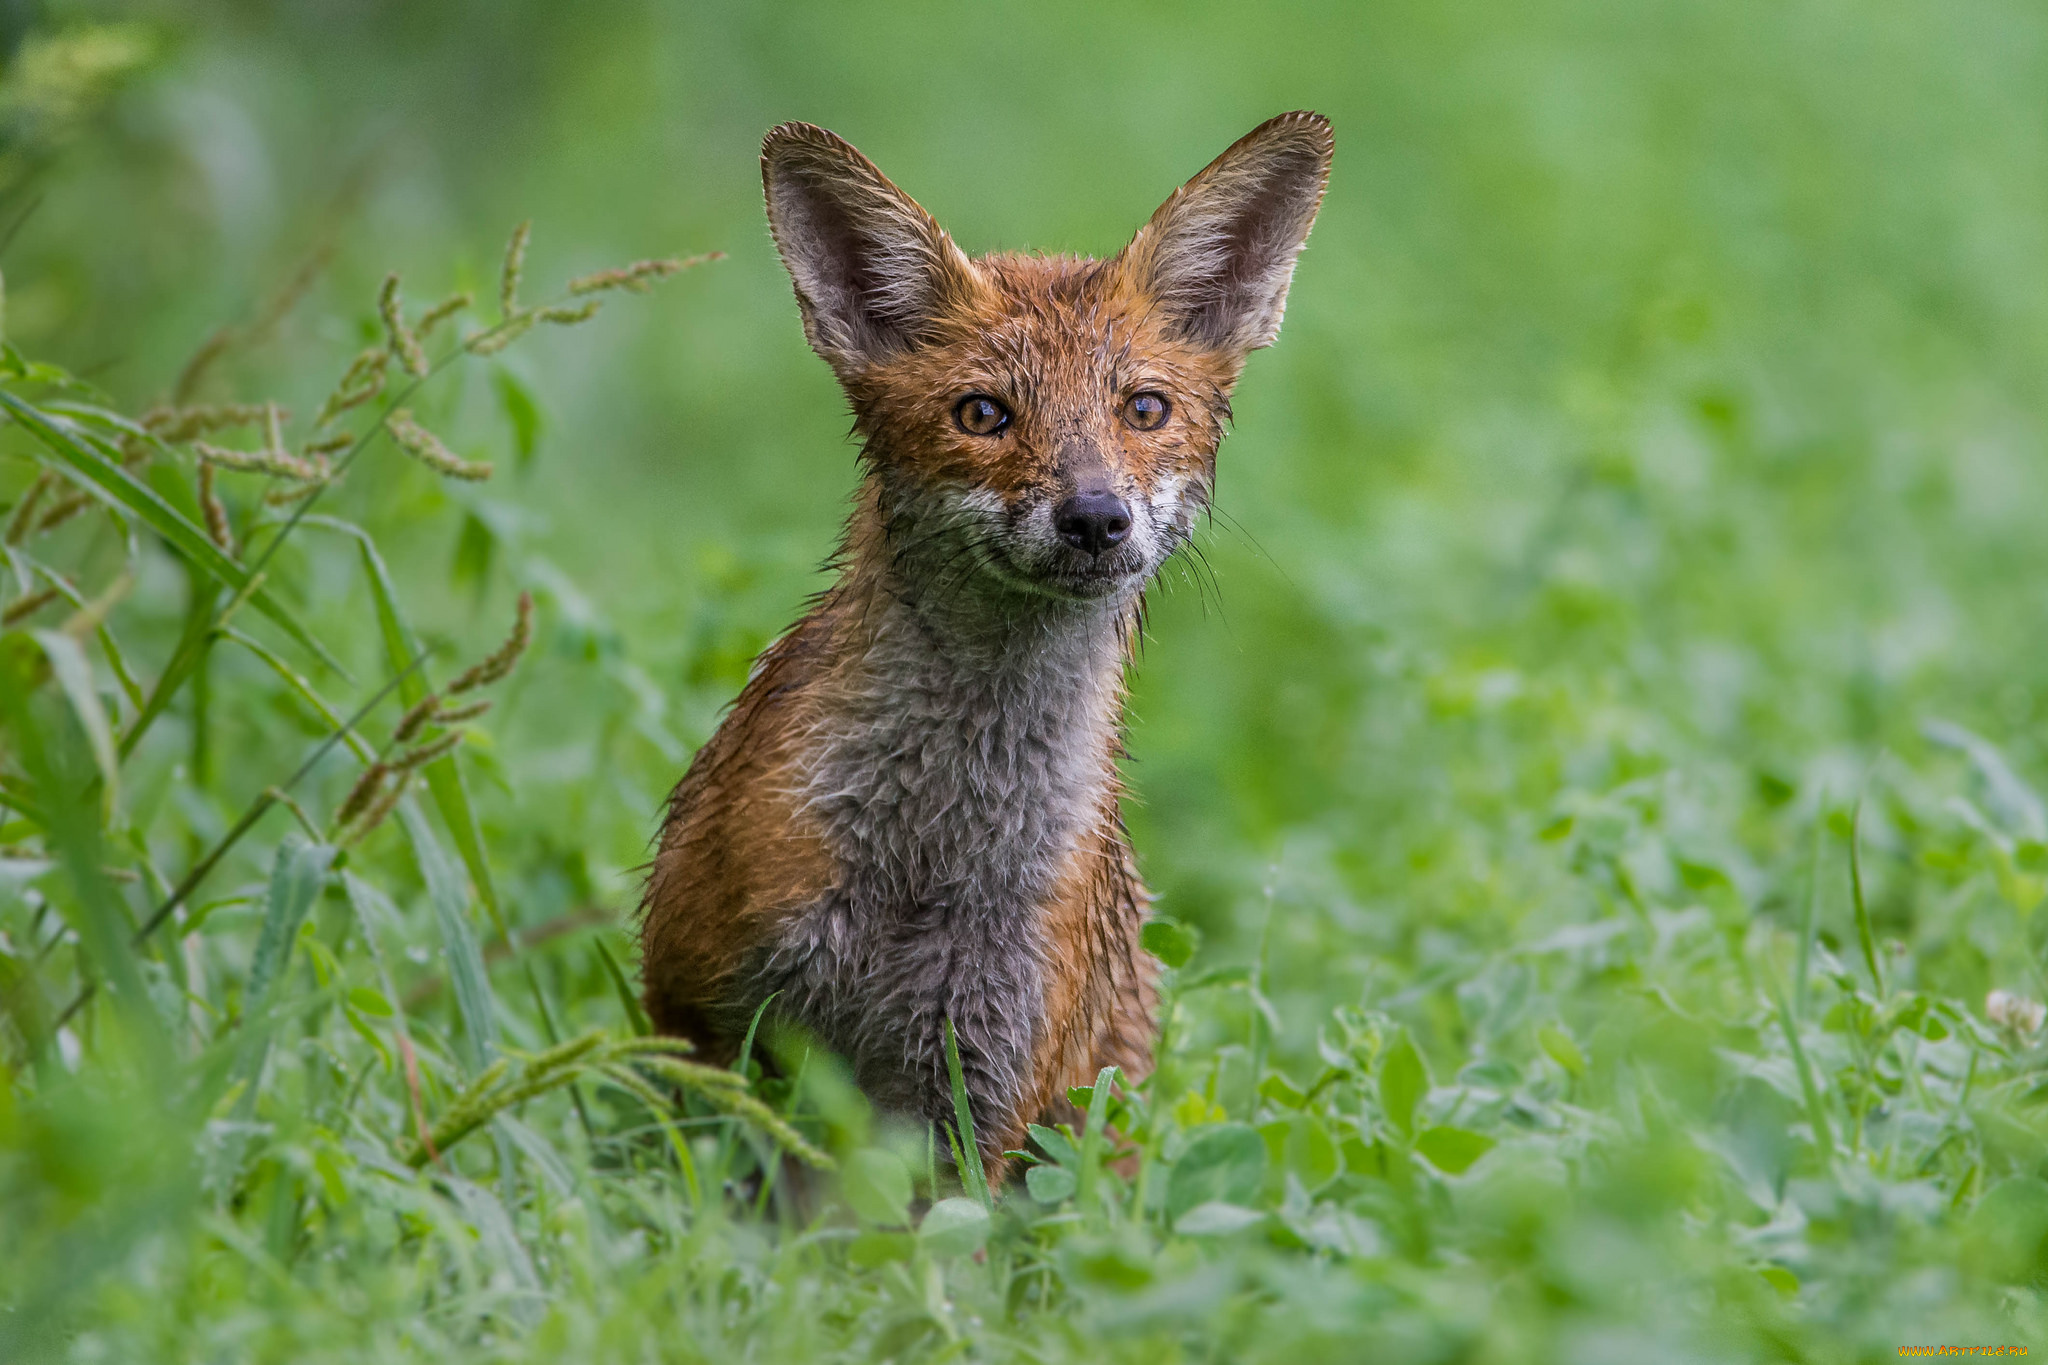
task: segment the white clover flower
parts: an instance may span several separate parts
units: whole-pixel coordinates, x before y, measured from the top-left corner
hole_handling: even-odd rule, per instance
[[[2048,1005],[2005,990],[1992,990],[1986,998],[1985,1013],[1991,1022],[2023,1035],[2030,1035],[2040,1032],[2048,1018]]]

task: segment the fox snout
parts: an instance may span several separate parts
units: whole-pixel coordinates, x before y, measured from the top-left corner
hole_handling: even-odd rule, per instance
[[[1054,513],[1054,526],[1061,538],[1074,548],[1096,558],[1128,540],[1132,526],[1132,509],[1124,499],[1105,489],[1090,489],[1075,494],[1061,503]]]
[[[1099,473],[1090,478],[1059,480],[1006,495],[987,488],[957,489],[935,495],[930,517],[952,532],[927,537],[928,555],[979,571],[975,576],[956,571],[945,586],[958,591],[989,590],[1080,601],[1125,597],[1139,590],[1193,533],[1197,511],[1186,503],[1175,480],[1156,487]],[[916,537],[898,536],[899,543],[916,545]],[[905,559],[920,557],[914,548]]]

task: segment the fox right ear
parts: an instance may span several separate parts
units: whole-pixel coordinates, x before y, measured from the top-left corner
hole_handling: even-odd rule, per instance
[[[814,349],[844,377],[918,344],[946,311],[969,301],[980,290],[976,268],[931,217],[851,145],[828,130],[795,121],[774,128],[764,140],[762,162],[768,217],[773,237],[795,287],[807,335]]]

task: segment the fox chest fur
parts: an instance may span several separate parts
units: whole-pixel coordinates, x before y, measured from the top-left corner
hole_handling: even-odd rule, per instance
[[[1270,342],[1328,170],[1328,125],[1303,113],[1263,124],[1177,193],[1117,258],[965,257],[929,217],[846,143],[806,124],[777,128],[763,150],[770,219],[812,344],[832,366],[853,405],[865,470],[832,589],[761,658],[734,708],[674,791],[642,906],[646,1006],[657,1025],[726,1058],[762,1006],[845,1057],[862,1089],[883,1109],[938,1122],[952,1110],[942,1038],[950,1023],[986,1156],[1020,1145],[1027,1123],[1061,1111],[1065,1090],[1113,1064],[1135,1081],[1150,1068],[1154,969],[1138,944],[1146,903],[1118,810],[1124,675],[1140,628],[1144,585],[1188,541],[1207,504],[1230,391],[1248,351]]]
[[[1114,741],[1120,655],[1115,607],[1089,604],[1041,625],[1042,635],[994,634],[967,643],[920,617],[918,605],[896,602],[885,609],[874,646],[837,709],[810,734],[798,765],[799,797],[841,873],[836,885],[791,920],[769,945],[748,995],[779,990],[785,1007],[844,1052],[870,1096],[889,1108],[916,1113],[949,1093],[939,1041],[947,1019],[970,1045],[963,1059],[970,1092],[984,1114],[1014,1113],[1024,1100],[1043,1027],[1042,1003],[1053,956],[1064,951],[1045,910],[1064,874],[1081,858],[1089,834],[1114,839],[1114,774],[1104,759]]]

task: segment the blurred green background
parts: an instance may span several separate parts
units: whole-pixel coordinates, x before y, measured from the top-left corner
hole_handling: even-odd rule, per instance
[[[480,807],[529,926],[589,905],[622,920],[665,788],[820,577],[856,475],[844,401],[805,343],[762,217],[756,154],[767,127],[802,118],[847,136],[974,250],[1113,252],[1181,180],[1266,116],[1305,106],[1334,120],[1337,166],[1276,346],[1247,367],[1201,566],[1170,568],[1158,590],[1131,706],[1131,828],[1161,911],[1203,932],[1202,966],[1258,965],[1277,1029],[1245,1049],[1249,991],[1187,1017],[1185,1072],[1227,1099],[1273,1055],[1308,1078],[1334,1006],[1380,1009],[1414,1030],[1444,1076],[1491,1059],[1529,1064],[1539,1014],[1659,1072],[1691,1138],[1615,1166],[1606,1216],[1656,1222],[1634,1254],[1584,1227],[1546,1243],[1540,1209],[1513,1204],[1474,1236],[1509,1260],[1630,1268],[1713,1203],[1687,1175],[1758,1074],[1798,1103],[1754,960],[1814,906],[1820,952],[1859,962],[1846,844],[1858,796],[1869,914],[1893,985],[1980,1015],[1991,988],[2041,997],[2042,735],[2048,712],[2048,11],[2024,0],[1584,3],[1082,4],[217,3],[13,4],[0,7],[10,58],[0,90],[0,215],[8,339],[141,407],[166,390],[200,337],[249,315],[324,242],[334,253],[309,302],[222,369],[221,391],[319,402],[292,357],[344,357],[374,331],[368,300],[394,267],[415,299],[492,283],[508,228],[533,220],[529,276],[548,281],[640,256],[727,253],[581,332],[544,335],[505,363],[542,412],[532,458],[475,494],[403,472],[357,477],[338,498],[385,536],[429,636],[480,645],[498,637],[518,587],[542,594],[546,655],[476,757]],[[1726,1339],[1697,1358],[1876,1358],[1906,1325],[2006,1324],[1984,1304],[2038,1304],[2047,1259],[2032,1232],[1983,1280],[1952,1278],[1960,1220],[1996,1182],[2044,1176],[2038,1098],[1971,1129],[1957,1070],[1934,1099],[1906,1085],[1935,1128],[1871,1140],[1878,1193],[1848,1177],[1812,1219],[1810,1335]],[[1403,1282],[1461,1345],[1415,1358],[1620,1358],[1654,1340],[1655,1306],[1562,1280],[1472,1318],[1508,1325],[1486,1340],[1456,1336],[1465,1301]],[[476,378],[436,409],[459,450],[499,457],[519,436],[491,383]],[[225,783],[257,791],[282,762],[275,716],[223,721],[223,748],[273,761]],[[361,615],[360,584],[314,565],[286,569],[322,620]],[[1903,1073],[1854,1048],[1836,1055],[1847,1119]],[[2038,1085],[2040,1040],[2008,1035],[2007,1099]],[[1925,1233],[1900,1230],[1901,1190],[1930,1191]],[[1639,1117],[1656,1106],[1625,1086],[1584,1103]],[[1929,721],[1960,723],[1992,748],[1931,741]],[[1575,1312],[1623,1332],[1545,1335]],[[607,988],[588,972],[570,995],[597,1011]]]
[[[1113,252],[1167,192],[1250,125],[1285,107],[1319,108],[1337,124],[1339,163],[1277,347],[1250,364],[1223,456],[1210,600],[1175,573],[1162,588],[1133,707],[1134,820],[1147,872],[1175,913],[1221,928],[1243,883],[1327,872],[1363,904],[1400,896],[1412,870],[1383,849],[1417,825],[1411,857],[1464,865],[1495,821],[1542,820],[1557,770],[1445,770],[1431,680],[1477,678],[1482,707],[1523,688],[1608,689],[1617,708],[1650,707],[1719,758],[1794,781],[1811,764],[1904,743],[1929,706],[2032,751],[2045,658],[2038,643],[2044,347],[2048,347],[2048,24],[2027,4],[1289,5],[1285,6],[491,4],[56,6],[43,22],[119,14],[148,58],[97,122],[8,198],[41,200],[7,251],[10,335],[137,400],[161,391],[200,335],[256,306],[328,232],[341,246],[324,290],[356,307],[384,269],[488,279],[507,224],[532,217],[537,277],[645,254],[728,252],[645,307],[524,359],[550,418],[532,478],[511,498],[525,535],[600,597],[660,689],[693,702],[684,739],[699,742],[751,656],[813,592],[854,476],[842,399],[803,343],[758,203],[757,140],[781,119],[819,121],[859,144],[969,247]],[[1313,983],[1347,998],[1368,961],[1361,951]],[[1572,761],[1580,737],[1551,735],[1556,764]]]

